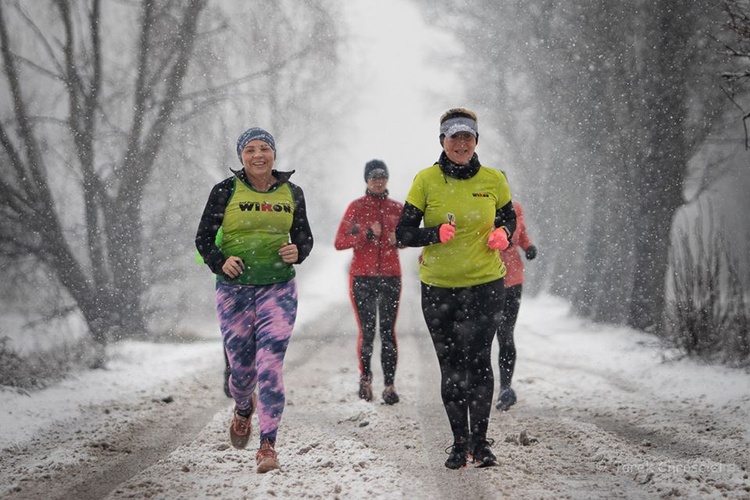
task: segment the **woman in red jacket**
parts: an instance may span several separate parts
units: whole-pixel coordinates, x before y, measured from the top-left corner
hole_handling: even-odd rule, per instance
[[[353,258],[350,268],[350,295],[359,327],[359,333],[357,345],[360,372],[359,397],[367,401],[373,400],[371,362],[375,334],[379,324],[381,340],[381,360],[385,388],[381,396],[386,404],[396,404],[399,400],[394,383],[397,360],[397,344],[395,326],[402,286],[400,262],[395,234],[395,230],[403,205],[387,196],[388,168],[382,160],[370,160],[365,166],[364,176],[367,186],[366,195],[355,200],[348,206],[339,226],[335,240],[336,250],[353,249]]]
[[[504,307],[500,325],[497,331],[499,350],[500,391],[496,408],[506,412],[517,400],[515,392],[511,387],[512,380],[516,358],[516,350],[514,342],[514,330],[520,306],[524,279],[524,265],[518,250],[519,248],[524,251],[527,260],[532,260],[536,257],[537,251],[528,234],[521,205],[517,202],[513,202],[516,215],[516,229],[509,247],[501,253],[501,257],[506,266],[507,272],[504,283],[505,289]]]

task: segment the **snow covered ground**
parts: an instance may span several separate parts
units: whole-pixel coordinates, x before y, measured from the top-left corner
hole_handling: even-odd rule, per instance
[[[450,471],[443,466],[451,436],[439,398],[437,362],[419,311],[416,277],[407,277],[398,326],[400,357],[396,383],[403,401],[395,406],[360,401],[356,395],[355,327],[345,290],[346,278],[341,254],[323,252],[331,261],[319,260],[300,276],[302,311],[285,366],[288,401],[277,444],[282,469],[261,476],[254,471],[254,447],[241,452],[229,446],[227,429],[232,405],[223,395],[220,381],[223,362],[218,335],[191,344],[154,344],[127,341],[112,347],[108,369],[81,373],[33,395],[0,389],[0,497],[7,498],[342,498],[750,498],[750,374],[673,357],[651,336],[624,328],[594,325],[571,316],[567,304],[548,296],[524,298],[516,334],[519,356],[514,384],[520,401],[508,412],[493,411],[490,432],[500,463],[499,467]],[[382,382],[382,373],[376,367],[375,386]]]

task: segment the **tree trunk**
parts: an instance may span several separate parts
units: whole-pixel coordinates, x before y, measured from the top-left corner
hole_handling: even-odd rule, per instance
[[[670,243],[670,230],[674,214],[683,203],[682,192],[687,163],[687,147],[684,129],[687,117],[687,84],[685,48],[694,26],[693,6],[678,0],[661,0],[654,3],[656,25],[653,31],[654,49],[647,70],[649,75],[645,92],[646,112],[651,114],[647,123],[650,131],[650,143],[644,165],[640,172],[640,205],[635,244],[636,265],[628,324],[636,328],[649,331],[662,331],[663,322],[665,283]]]

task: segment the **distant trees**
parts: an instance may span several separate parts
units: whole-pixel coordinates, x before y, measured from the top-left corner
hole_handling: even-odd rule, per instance
[[[429,19],[455,32],[470,56],[457,64],[462,74],[469,74],[468,102],[485,109],[483,158],[488,157],[488,130],[496,127],[508,146],[490,151],[509,163],[497,167],[509,170],[512,186],[521,194],[542,249],[546,267],[543,277],[549,290],[570,300],[579,314],[601,321],[625,324],[647,331],[663,332],[665,281],[669,263],[670,231],[675,213],[685,202],[683,195],[689,160],[712,129],[715,119],[727,107],[719,83],[720,57],[709,46],[708,31],[722,15],[712,2],[668,0],[609,2],[582,0],[561,3],[543,0],[536,2],[477,0],[457,6],[447,1],[424,2]]]
[[[726,16],[722,30],[714,30],[719,47],[727,56],[728,62],[721,73],[727,85],[727,94],[743,113],[743,123],[745,127],[745,142],[746,148],[750,148],[750,135],[748,131],[748,120],[750,120],[750,112],[743,101],[750,87],[750,3],[743,0],[724,0],[723,5]]]
[[[230,107],[233,116],[251,104],[254,113],[271,115],[285,104],[282,86],[270,85],[261,99],[255,92],[272,76],[278,82],[287,69],[323,62],[335,56],[324,41],[333,42],[332,24],[325,9],[313,1],[306,9],[291,10],[284,2],[256,6],[256,19],[239,3],[227,3],[209,10],[207,0],[114,2],[52,0],[31,5],[20,1],[0,2],[0,94],[0,222],[0,257],[7,272],[20,265],[35,273],[42,269],[52,287],[62,286],[83,317],[93,338],[101,347],[113,336],[144,335],[148,330],[149,310],[142,301],[174,253],[177,232],[185,230],[178,218],[153,220],[143,203],[147,195],[170,201],[172,218],[181,199],[194,197],[180,180],[181,171],[200,171],[207,149],[203,142],[222,134],[221,115]],[[232,33],[237,41],[254,35],[263,45],[217,45],[239,14],[245,31]],[[282,40],[273,33],[293,30],[291,11],[301,21],[299,34]],[[300,82],[310,78],[309,69],[299,74]],[[167,181],[153,191],[154,178]],[[280,27],[272,23],[286,21],[291,23]],[[290,91],[297,99],[305,93]],[[171,166],[166,178],[164,164]]]

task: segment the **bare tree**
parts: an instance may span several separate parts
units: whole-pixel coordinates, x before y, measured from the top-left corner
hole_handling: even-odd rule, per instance
[[[103,48],[106,35],[101,1],[95,0],[85,5],[58,0],[51,3],[54,26],[42,26],[18,3],[0,5],[0,37],[3,67],[13,112],[4,119],[0,132],[4,155],[1,206],[4,217],[0,227],[3,252],[9,256],[32,255],[49,268],[74,299],[98,343],[103,344],[113,331],[145,332],[140,300],[143,289],[141,262],[141,200],[170,121],[181,98],[182,86],[197,33],[198,22],[206,0],[191,0],[183,4],[143,1],[140,6],[136,55],[128,89],[116,88],[130,96],[129,112],[123,120],[122,107],[113,105],[116,96],[107,94],[107,77],[104,73]],[[68,161],[74,162],[83,201],[86,257],[82,259],[70,237],[49,183],[56,181],[55,170],[62,168],[60,157],[49,152],[60,136],[74,144],[74,153]],[[67,112],[57,109],[39,109],[26,90],[34,77],[53,81],[60,100],[67,105]],[[25,55],[13,28],[23,24],[26,33],[34,36],[34,49]],[[103,133],[113,134],[110,140],[116,147],[104,152],[99,142]]]
[[[750,4],[744,0],[722,0],[725,16],[724,21],[714,36],[720,52],[726,56],[725,64],[721,71],[721,75],[725,83],[725,91],[728,97],[742,114],[742,119],[745,132],[745,145],[746,149],[750,148],[750,135],[748,131],[748,120],[750,120],[750,113],[747,108],[746,100],[750,86]]]
[[[207,0],[149,0],[122,2],[48,0],[44,7],[35,3],[33,15],[24,1],[0,2],[0,49],[3,61],[0,89],[8,98],[0,101],[0,258],[6,267],[42,269],[53,290],[65,290],[64,308],[75,305],[87,323],[92,338],[103,347],[110,338],[145,335],[160,305],[153,305],[154,286],[172,287],[185,273],[175,265],[175,255],[193,255],[192,239],[201,207],[193,186],[208,185],[237,165],[225,140],[264,118],[281,117],[296,102],[288,122],[273,121],[278,136],[290,129],[289,123],[308,125],[302,111],[312,115],[325,98],[313,95],[332,79],[337,37],[325,0],[307,2],[301,7],[290,1],[263,3],[224,2],[210,6]],[[177,300],[172,309],[185,310]],[[315,117],[324,123],[325,112]]]

